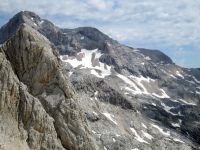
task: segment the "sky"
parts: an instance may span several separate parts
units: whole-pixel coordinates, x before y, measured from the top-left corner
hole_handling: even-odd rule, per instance
[[[141,48],[156,49],[160,50],[172,58],[173,61],[180,66],[192,68],[200,68],[200,0],[58,0],[33,0],[35,1],[27,0],[0,0],[0,26],[6,23],[13,15],[22,10],[26,10],[33,11],[41,17],[49,20],[56,24],[57,26],[67,28],[73,28],[83,26],[91,26],[97,28],[114,39],[122,43],[135,48]]]

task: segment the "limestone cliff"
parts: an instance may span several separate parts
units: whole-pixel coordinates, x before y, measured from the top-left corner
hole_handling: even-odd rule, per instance
[[[0,137],[1,148],[10,150],[11,149],[43,149],[70,149],[68,150],[80,149],[91,150],[96,149],[94,144],[90,137],[90,135],[85,117],[79,107],[74,97],[74,93],[73,89],[68,81],[67,75],[62,68],[62,64],[58,57],[57,52],[53,45],[42,35],[34,29],[27,25],[23,24],[19,29],[14,36],[4,43],[0,50],[0,86],[1,90],[0,97],[0,109],[1,113],[0,116],[1,120],[0,124],[1,128],[0,133]]]

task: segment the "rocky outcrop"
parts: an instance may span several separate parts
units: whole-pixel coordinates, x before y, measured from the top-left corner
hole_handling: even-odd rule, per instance
[[[57,137],[57,134],[54,127],[52,117],[49,116],[43,108],[39,100],[31,95],[25,85],[19,81],[17,77],[13,71],[10,63],[7,59],[5,54],[1,48],[0,52],[1,68],[0,76],[1,82],[0,81],[1,91],[0,95],[1,105],[0,109],[1,113],[1,124],[0,122],[1,130],[1,139],[0,137],[1,148],[6,150],[15,149],[21,150],[34,149],[54,149],[52,148],[60,149],[64,149],[60,141]]]
[[[17,132],[15,137],[12,138],[15,140],[24,141],[30,149],[92,149],[96,149],[90,135],[85,117],[83,114],[74,97],[74,92],[70,85],[66,74],[63,72],[62,65],[52,44],[43,36],[35,30],[27,25],[22,25],[17,32],[16,35],[4,44],[1,50],[2,57],[1,64],[1,83],[2,87],[1,98],[1,116],[9,119],[7,124],[8,125],[10,121],[14,121],[11,126],[17,130],[12,129]],[[12,132],[10,125],[6,127],[9,131],[3,130],[5,136],[9,136]],[[2,142],[3,145],[8,142]],[[6,139],[11,141],[11,138]],[[2,121],[6,123],[4,119]]]

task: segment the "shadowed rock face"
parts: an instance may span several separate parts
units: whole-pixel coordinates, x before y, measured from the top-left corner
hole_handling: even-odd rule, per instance
[[[0,133],[0,143],[4,149],[11,149],[15,144],[20,149],[86,149],[131,150],[129,149],[152,150],[158,149],[165,150],[177,149],[184,150],[198,149],[200,142],[199,136],[200,132],[200,109],[199,105],[200,95],[200,69],[193,69],[183,68],[174,64],[170,58],[158,50],[152,50],[128,47],[113,40],[95,28],[87,27],[82,27],[74,29],[62,29],[55,26],[50,22],[41,18],[32,12],[25,11],[17,14],[5,25],[0,30],[0,43],[4,43],[0,49],[0,87],[2,91],[0,94],[0,102],[1,120],[0,125],[2,129]]]

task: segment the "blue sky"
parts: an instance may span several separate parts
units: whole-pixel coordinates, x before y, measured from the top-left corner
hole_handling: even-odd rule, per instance
[[[20,10],[28,10],[33,11],[42,17],[50,20],[60,27],[71,28],[82,26],[91,26],[95,27],[124,44],[134,47],[140,47],[154,49],[158,49],[162,51],[173,59],[173,61],[179,65],[186,67],[200,67],[200,0],[125,0],[61,0],[57,1],[53,0],[36,0],[32,1],[24,0],[0,0],[0,26],[9,21],[7,20]]]

